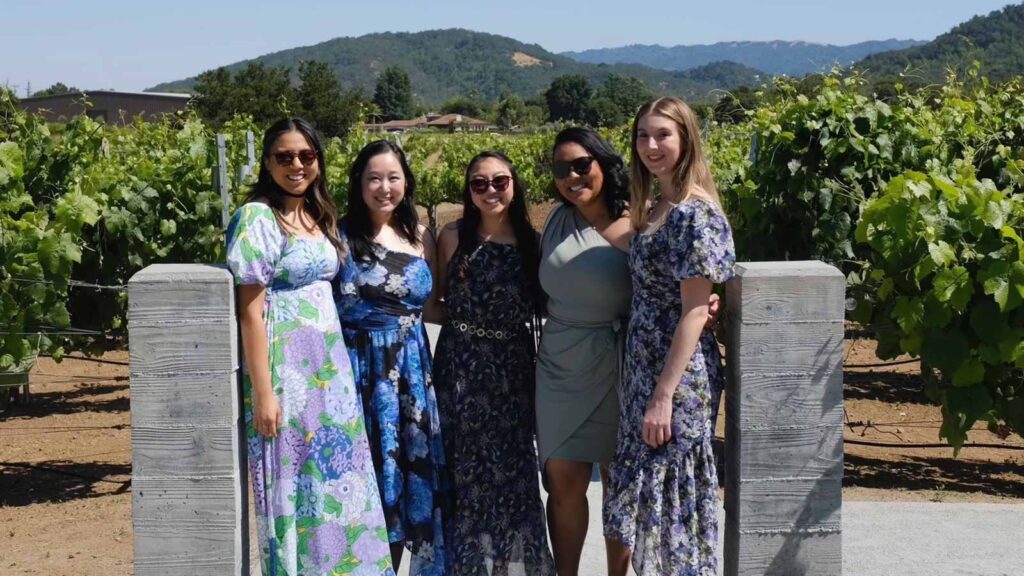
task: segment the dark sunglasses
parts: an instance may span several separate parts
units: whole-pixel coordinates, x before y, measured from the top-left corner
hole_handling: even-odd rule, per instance
[[[278,166],[286,167],[292,165],[297,156],[303,166],[309,166],[316,161],[318,156],[315,150],[310,149],[306,149],[299,152],[276,152],[271,154]]]
[[[595,159],[591,156],[584,156],[570,161],[554,161],[551,165],[552,172],[555,178],[561,179],[568,178],[571,172],[575,172],[578,175],[583,176],[589,174],[593,163]]]
[[[502,192],[507,189],[511,181],[511,176],[505,175],[499,175],[492,179],[480,178],[475,178],[469,181],[469,185],[470,189],[473,193],[480,194],[486,193],[491,186],[498,192]]]

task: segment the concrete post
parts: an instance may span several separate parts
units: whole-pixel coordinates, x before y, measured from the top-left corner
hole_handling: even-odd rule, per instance
[[[239,347],[232,276],[225,268],[203,265],[166,264],[148,266],[129,280],[129,315],[132,447],[132,508],[135,548],[134,569],[136,576],[219,576],[248,574],[247,464],[238,378]]]
[[[844,329],[845,278],[838,269],[817,261],[803,262],[769,262],[737,264],[737,276],[727,284],[728,320],[728,387],[726,393],[726,523],[724,549],[724,575],[828,576],[841,574],[841,514],[843,461],[842,428],[842,364]]]

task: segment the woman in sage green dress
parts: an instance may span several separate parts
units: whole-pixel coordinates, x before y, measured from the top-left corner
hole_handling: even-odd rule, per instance
[[[547,506],[552,545],[559,576],[576,575],[587,530],[587,491],[594,463],[604,466],[614,456],[619,410],[617,397],[624,333],[631,300],[631,287],[627,253],[613,244],[629,241],[620,237],[630,230],[623,210],[628,202],[628,177],[621,157],[594,130],[572,127],[556,135],[552,163],[555,185],[564,203],[551,213],[541,236],[540,282],[549,299],[537,367],[537,438],[541,467],[549,496]],[[609,574],[625,574],[628,564],[628,551],[620,542],[606,541]]]

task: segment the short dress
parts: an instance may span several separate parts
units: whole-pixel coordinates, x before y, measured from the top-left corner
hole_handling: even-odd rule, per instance
[[[332,299],[330,280],[337,274],[339,262],[336,250],[326,238],[310,238],[283,234],[269,205],[255,202],[242,205],[233,216],[227,233],[227,263],[238,285],[266,286],[265,315],[272,389],[284,415],[276,439],[257,434],[253,422],[253,392],[246,361],[243,367],[243,389],[246,432],[259,539],[262,574],[299,576],[338,573],[369,576],[394,575],[370,448],[348,356]]]
[[[651,234],[636,234],[631,243],[630,257],[633,285],[633,296],[626,348],[626,367],[620,390],[621,417],[616,452],[610,468],[609,494],[604,507],[605,534],[624,543],[633,550],[632,563],[638,576],[684,575],[689,576],[717,576],[715,547],[718,536],[717,511],[717,480],[711,442],[713,435],[711,416],[713,391],[722,384],[712,384],[701,346],[697,346],[673,395],[672,438],[667,445],[654,449],[643,443],[643,417],[666,359],[681,312],[679,281],[690,278],[705,278],[718,284],[732,277],[735,257],[731,228],[720,207],[699,198],[689,198],[671,209],[664,224]]]
[[[549,458],[586,462],[609,462],[614,454],[619,415],[618,386],[621,374],[623,348],[632,292],[627,254],[614,247],[571,206],[561,204],[551,214],[541,237],[540,283],[548,297],[546,322],[538,353],[536,406],[538,450],[542,469]]]

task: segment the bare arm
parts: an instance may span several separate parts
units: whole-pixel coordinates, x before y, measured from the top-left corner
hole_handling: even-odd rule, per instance
[[[672,437],[671,422],[673,406],[673,396],[697,347],[701,333],[708,319],[708,303],[713,283],[703,278],[692,278],[680,281],[681,307],[681,316],[674,332],[671,345],[663,369],[658,377],[653,397],[648,403],[644,417],[643,434],[645,443],[653,447],[658,447],[668,442]]]
[[[609,223],[603,227],[597,226],[599,232],[604,238],[608,242],[613,246],[621,251],[628,253],[630,249],[630,243],[633,237],[636,233],[630,224],[627,212],[621,217]]]
[[[242,345],[252,386],[254,425],[258,433],[274,438],[283,421],[279,401],[273,392],[269,364],[269,348],[263,311],[266,294],[266,287],[256,284],[239,286],[240,317]]]
[[[424,305],[424,320],[431,323],[440,324],[447,319],[447,311],[442,301],[444,283],[440,273],[438,248],[433,235],[428,228],[423,227],[420,232],[424,250],[424,257],[430,266],[432,275],[432,287],[430,295]]]

